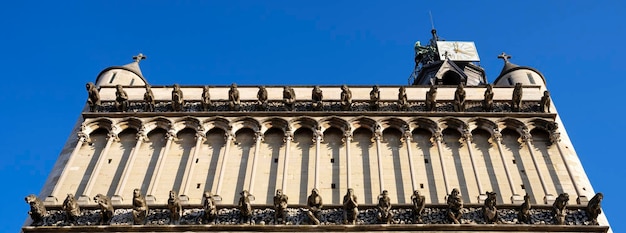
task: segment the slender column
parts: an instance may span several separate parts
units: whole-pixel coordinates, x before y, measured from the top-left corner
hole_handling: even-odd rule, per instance
[[[511,192],[513,196],[518,195],[517,191],[516,191],[514,183],[512,179],[512,176],[509,169],[507,161],[504,155],[501,142],[502,138],[502,136],[498,129],[496,128],[493,133],[493,137],[494,141],[496,141],[497,146],[503,165],[511,191]]]
[[[164,149],[160,153],[155,166],[156,169],[153,176],[152,175],[147,194],[151,196],[156,192],[160,179],[161,174],[165,167],[165,162],[164,162],[171,146],[172,141],[176,138],[176,136],[173,131],[174,130],[170,130],[166,135],[166,144]]]
[[[345,133],[344,136],[345,136],[346,156],[346,168],[347,172],[346,179],[346,183],[347,187],[345,188],[352,188],[351,183],[351,167],[350,163],[351,159],[350,154],[350,146],[351,142],[352,134],[351,130],[348,128]]]
[[[291,142],[293,139],[293,134],[290,129],[285,132],[285,136],[284,140],[286,144],[285,154],[284,159],[283,167],[282,184],[282,188],[284,194],[286,192],[287,184],[288,167],[289,159],[290,146]]]
[[[405,127],[404,136],[405,141],[407,149],[408,156],[409,162],[409,168],[411,180],[412,188],[412,190],[417,190],[417,187],[415,175],[415,171],[413,157],[411,146],[412,136],[412,134],[408,127]]]
[[[483,189],[477,169],[477,168],[473,152],[472,137],[472,135],[470,131],[466,129],[464,129],[463,136],[467,145],[474,174],[479,192],[479,196],[485,193]]]
[[[522,140],[526,143],[526,147],[527,146],[534,164],[534,166],[536,170],[545,195],[547,196],[549,195],[547,187],[540,169],[533,150],[531,140],[532,140],[532,136],[526,127],[521,130],[523,131]]]
[[[579,187],[576,182],[574,176],[574,172],[570,166],[570,165],[566,159],[565,154],[563,151],[560,141],[560,134],[555,128],[555,130],[551,132],[550,138],[552,143],[557,145],[557,148],[562,159],[566,167],[566,169],[574,187],[576,193],[578,197],[580,197],[585,196],[580,193],[582,193],[579,189]]]
[[[99,176],[100,171],[102,167],[107,154],[111,145],[114,141],[119,140],[116,134],[112,132],[109,132],[107,142],[105,147],[101,153],[91,174],[83,194],[88,196],[92,192],[93,188],[95,185],[97,176]]]
[[[255,140],[256,140],[254,156],[252,163],[250,178],[249,191],[250,194],[253,194],[254,188],[254,181],[256,172],[257,162],[258,159],[261,142],[263,141],[263,135],[260,130],[255,133]]]
[[[183,185],[182,192],[179,192],[179,195],[184,195],[188,194],[191,183],[192,178],[195,168],[196,160],[198,159],[199,153],[201,149],[202,144],[206,137],[202,129],[200,129],[196,134],[196,143],[195,145],[193,154],[191,159],[188,159],[185,170],[185,173],[183,177],[183,181],[184,181]]]
[[[135,146],[129,158],[128,159],[122,174],[121,182],[119,183],[115,192],[115,195],[120,196],[122,196],[127,182],[130,176],[131,170],[134,164],[135,160],[135,159],[138,155],[143,141],[146,140],[147,136],[143,128],[137,133],[136,139],[137,137],[137,141]]]
[[[320,152],[321,142],[323,139],[323,133],[320,125],[314,132],[315,134],[315,138],[314,139],[316,144],[315,161],[314,183],[314,188],[318,189],[319,183],[319,171],[320,165],[319,167],[320,161]]]
[[[383,167],[381,159],[381,145],[380,141],[382,137],[382,130],[380,126],[376,124],[375,128],[374,137],[376,145],[377,158],[378,166],[378,174],[379,178],[380,192],[382,193],[383,190],[385,190],[384,186]]]
[[[220,195],[222,185],[224,177],[224,173],[226,168],[226,160],[227,160],[230,148],[231,141],[233,140],[234,136],[229,130],[226,134],[226,146],[224,152],[222,156],[222,161],[220,165],[220,171],[217,185],[215,194]]]
[[[443,140],[443,136],[440,130],[438,128],[435,133],[434,138],[437,144],[437,147],[441,165],[442,169],[442,173],[444,181],[446,195],[447,194],[451,193],[450,192],[449,184],[447,176],[446,168],[444,158],[442,151],[442,145],[441,141]]]
[[[69,168],[70,168],[84,142],[88,141],[88,135],[84,134],[81,130],[78,134],[78,140],[75,148],[74,148],[67,161],[64,168],[61,173],[60,177],[59,177],[55,186],[50,196],[57,198],[62,185],[64,183],[67,176],[70,170]]]

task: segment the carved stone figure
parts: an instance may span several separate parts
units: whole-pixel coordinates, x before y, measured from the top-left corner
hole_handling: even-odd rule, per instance
[[[232,83],[230,87],[230,89],[228,93],[229,95],[229,109],[235,111],[239,111],[240,107],[240,101],[239,92],[237,88],[237,84],[236,83]]]
[[[203,194],[204,199],[203,202],[203,206],[204,212],[202,216],[201,220],[203,224],[208,223],[214,223],[217,218],[217,209],[215,203],[215,201],[211,192],[209,191],[208,191]]]
[[[458,189],[454,188],[451,193],[447,198],[447,203],[448,207],[447,214],[448,217],[452,223],[459,224],[462,216],[463,202],[463,201],[459,193]]]
[[[295,101],[296,96],[294,91],[293,88],[286,86],[285,85],[283,92],[283,99],[286,110],[290,111],[294,109]]]
[[[209,91],[209,86],[204,86],[203,89],[202,97],[201,102],[203,110],[204,111],[208,111],[211,109],[212,105],[211,99]]]
[[[258,91],[257,96],[258,101],[257,104],[257,108],[260,110],[267,110],[268,108],[268,93],[265,86],[260,86]]]
[[[275,211],[274,216],[274,220],[276,224],[281,223],[281,224],[285,224],[287,219],[287,213],[286,209],[287,209],[288,196],[282,193],[282,189],[278,189],[276,190],[276,194],[274,197],[274,209]]]
[[[403,86],[399,88],[398,99],[398,107],[400,111],[404,111],[408,110],[408,100],[406,92],[406,88]]]
[[[349,89],[347,85],[342,85],[341,90],[342,90],[341,95],[341,108],[343,111],[347,111],[351,110],[352,102],[352,93]]]
[[[311,192],[307,199],[307,204],[308,210],[307,214],[310,219],[315,225],[319,225],[320,223],[319,219],[322,207],[323,207],[323,203],[322,198],[319,194],[319,193],[318,189],[314,188]]]
[[[556,199],[554,203],[553,204],[553,215],[555,220],[555,224],[560,225],[564,225],[565,223],[565,219],[567,214],[566,209],[569,199],[569,195],[566,193],[561,193]]]
[[[133,194],[133,203],[132,201],[133,207],[133,223],[136,225],[142,225],[146,223],[148,213],[149,209],[146,202],[145,198],[141,195],[141,193],[139,189],[134,189]]]
[[[545,113],[549,113],[550,112],[550,108],[551,102],[550,95],[549,91],[545,90],[543,95],[541,99],[540,105],[541,111]]]
[[[497,222],[499,218],[496,206],[496,200],[497,200],[495,192],[486,192],[487,198],[488,199],[485,199],[483,207],[482,207],[485,223],[490,224],[495,223]]]
[[[182,111],[183,109],[184,104],[183,93],[181,89],[179,84],[174,84],[172,92],[172,107],[174,111]]]
[[[126,112],[126,109],[127,111],[129,105],[128,98],[128,94],[123,90],[122,85],[118,85],[120,84],[116,85],[116,93],[115,91],[116,99],[115,106],[117,110],[117,111]]]
[[[313,110],[322,110],[323,108],[323,94],[321,89],[319,86],[315,86],[313,90],[312,91],[312,105],[311,105]]]
[[[379,86],[377,85],[375,85],[370,92],[370,103],[369,101],[370,110],[375,111],[379,109],[380,107],[380,95]]]
[[[99,224],[102,225],[109,225],[112,219],[114,212],[114,208],[110,200],[107,196],[101,194],[97,194],[93,199],[95,203],[101,208]]]
[[[425,207],[425,196],[421,195],[419,191],[417,190],[416,189],[411,197],[412,203],[413,216],[414,218],[414,223],[423,223],[423,221],[421,217]]]
[[[86,84],[86,88],[88,92],[88,99],[87,101],[90,108],[90,112],[98,112],[101,104],[101,102],[98,89],[96,87],[92,82],[90,82]]]
[[[146,84],[145,89],[146,89],[144,95],[144,111],[147,112],[154,112],[155,110],[155,98],[150,85]]]
[[[485,112],[489,112],[493,111],[494,107],[493,99],[494,95],[493,90],[493,86],[492,84],[488,84],[484,94],[483,107],[483,108]]]
[[[512,111],[517,112],[521,111],[521,105],[523,92],[522,85],[521,83],[516,83],[513,91],[512,98],[511,107]]]
[[[48,216],[47,211],[43,203],[36,195],[32,194],[31,194],[25,197],[26,204],[27,202],[30,206],[30,210],[28,213],[33,221],[32,226],[38,226],[45,225],[45,217],[47,217]]]
[[[462,83],[459,83],[459,84],[455,92],[453,107],[456,112],[463,112],[465,111],[466,101],[466,91],[465,91]]]
[[[524,197],[524,202],[520,207],[518,215],[518,222],[521,223],[530,224],[531,222],[530,223],[531,218],[529,217],[531,216],[530,209],[531,211],[530,197],[527,193]]]
[[[240,223],[244,223],[249,224],[251,223],[252,212],[252,208],[250,203],[249,194],[247,190],[243,190],[240,194],[241,196],[238,204],[240,212]]]
[[[426,94],[425,102],[426,110],[429,111],[436,111],[437,108],[436,103],[437,88],[434,86],[430,86],[430,88],[428,92]]]
[[[598,225],[597,217],[602,213],[601,206],[601,202],[603,198],[603,194],[601,193],[597,193],[589,202],[586,208],[586,211],[590,221],[592,225]]]
[[[167,203],[167,207],[170,213],[170,224],[172,224],[176,225],[180,223],[180,220],[182,216],[183,212],[182,206],[178,197],[176,194],[177,193],[173,190],[169,192],[169,198]]]
[[[75,199],[74,195],[69,193],[63,203],[62,209],[64,210],[66,215],[66,219],[69,223],[73,225],[76,224],[78,219],[81,215],[81,211],[79,206]]]
[[[388,191],[384,189],[382,193],[379,197],[379,202],[377,206],[378,211],[377,216],[379,223],[390,224],[393,214],[390,212],[391,208],[391,204],[390,199],[388,195]]]
[[[344,224],[355,224],[358,216],[358,207],[357,198],[352,188],[348,188],[347,192],[343,199],[343,214]]]

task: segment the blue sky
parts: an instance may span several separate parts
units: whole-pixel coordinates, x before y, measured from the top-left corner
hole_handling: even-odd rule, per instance
[[[2,137],[3,153],[0,168],[4,190],[1,197],[7,205],[0,214],[0,221],[7,232],[17,232],[27,215],[28,205],[22,200],[27,194],[39,192],[86,100],[85,83],[95,80],[97,74],[105,67],[130,63],[132,56],[142,51],[149,58],[141,63],[143,74],[152,85],[170,85],[177,82],[183,85],[201,84],[220,85],[236,82],[243,85],[260,84],[360,84],[401,85],[406,83],[413,66],[413,43],[419,39],[425,45],[430,38],[430,10],[440,36],[445,39],[475,42],[489,81],[494,81],[502,67],[502,61],[495,57],[503,51],[513,56],[512,63],[536,68],[544,74],[554,101],[595,190],[605,193],[603,207],[615,232],[626,230],[625,223],[619,221],[621,201],[625,156],[621,146],[626,125],[621,119],[625,81],[623,59],[625,39],[626,1],[447,1],[179,1],[175,2],[155,1],[9,1],[0,8],[0,76],[7,85],[0,94],[0,102],[4,108]]]

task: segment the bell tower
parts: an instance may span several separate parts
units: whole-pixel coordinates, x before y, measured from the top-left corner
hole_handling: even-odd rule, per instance
[[[409,78],[409,84],[416,85],[457,85],[462,83],[466,86],[475,86],[487,83],[484,69],[479,66],[480,59],[474,42],[468,41],[447,41],[440,39],[435,28],[431,30],[432,37],[427,46],[422,46],[419,40],[415,45],[415,66],[413,71]]]

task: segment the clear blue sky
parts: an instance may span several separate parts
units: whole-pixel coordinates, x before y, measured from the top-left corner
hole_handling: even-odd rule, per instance
[[[413,44],[418,39],[427,44],[431,27],[428,11],[432,11],[435,26],[440,36],[448,40],[475,41],[489,81],[493,81],[501,71],[502,61],[495,57],[503,51],[513,55],[512,62],[536,68],[544,74],[554,101],[595,190],[605,193],[603,205],[615,232],[626,231],[625,223],[621,221],[623,203],[617,201],[622,197],[625,156],[623,148],[626,128],[623,118],[625,76],[624,59],[626,37],[626,1],[485,1],[477,4],[472,1],[272,1],[266,4],[255,1],[40,1],[5,1],[0,8],[0,76],[6,85],[0,93],[3,150],[0,168],[4,190],[1,197],[5,205],[0,214],[0,222],[6,232],[17,232],[27,215],[28,206],[22,198],[31,193],[39,193],[86,100],[85,83],[95,80],[97,74],[105,67],[130,63],[132,56],[142,51],[149,58],[141,63],[143,74],[151,84],[201,84],[220,85],[235,82],[242,84],[405,84],[413,66]]]

